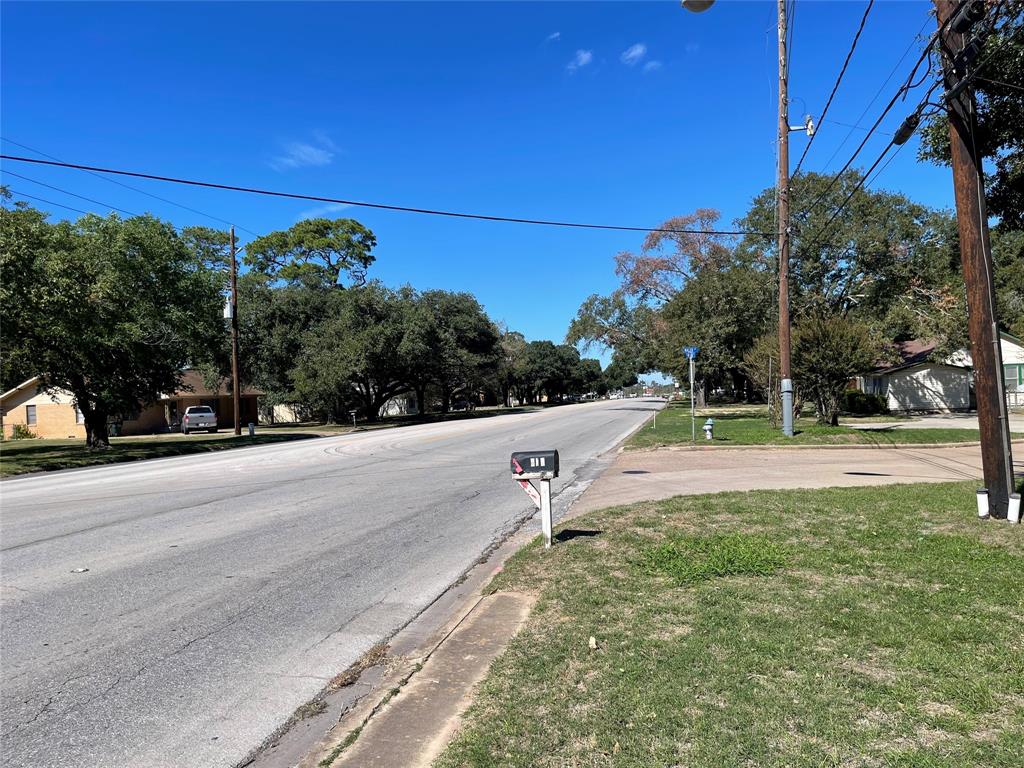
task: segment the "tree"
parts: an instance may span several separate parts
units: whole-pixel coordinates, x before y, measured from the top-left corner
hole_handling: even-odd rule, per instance
[[[629,360],[629,365],[637,371],[647,371],[656,368],[658,360],[657,355],[660,334],[665,330],[657,311],[649,305],[632,300],[620,289],[607,296],[591,295],[581,305],[569,327],[565,340],[570,345],[580,345],[584,351],[589,350],[594,344],[613,349],[622,361]]]
[[[521,403],[526,401],[526,394],[524,390],[524,385],[526,373],[526,352],[528,345],[523,334],[505,329],[500,333],[499,350],[499,357],[497,367],[497,379],[503,402],[506,407],[511,407],[513,396]]]
[[[292,374],[296,395],[316,411],[332,421],[342,420],[351,403],[356,403],[368,421],[376,421],[384,404],[392,397],[408,388],[405,362],[400,351],[406,328],[406,311],[401,294],[373,281],[364,286],[337,292],[329,307],[329,314],[303,336],[301,350]]]
[[[657,304],[669,301],[697,274],[708,267],[721,268],[731,260],[731,251],[725,236],[713,234],[720,218],[719,210],[704,208],[690,214],[667,219],[646,236],[639,255],[628,251],[620,252],[616,257],[616,274],[622,281],[621,289],[623,293],[645,303],[652,300]]]
[[[11,196],[4,187],[0,187],[0,198],[6,205],[0,212],[0,308],[3,324],[0,336],[0,391],[6,391],[42,372],[28,342],[40,315],[42,263],[52,238],[52,228],[46,221],[46,214],[20,202],[9,208],[5,207]]]
[[[978,27],[994,25],[994,32],[985,42],[980,68],[971,84],[977,105],[977,130],[974,137],[979,154],[990,161],[986,169],[986,201],[989,214],[999,218],[1002,225],[1009,229],[1024,230],[1024,132],[1020,129],[1024,122],[1024,93],[1019,89],[1024,77],[1024,11],[1019,3],[1004,3],[998,16],[981,21]],[[950,139],[948,118],[943,110],[936,110],[926,123],[921,133],[919,157],[937,164],[950,165]]]
[[[721,215],[713,209],[700,209],[691,214],[666,220],[645,238],[639,253],[623,252],[616,256],[616,272],[622,283],[610,296],[591,295],[581,306],[566,335],[569,343],[598,344],[614,349],[617,360],[637,373],[655,370],[684,374],[681,347],[694,344],[702,348],[701,389],[723,382],[742,396],[745,389],[740,361],[745,350],[762,329],[771,308],[771,270],[765,267],[764,254],[755,251],[737,252],[731,238],[714,233]]]
[[[585,358],[580,360],[575,372],[574,379],[576,386],[576,390],[578,394],[587,394],[599,391],[603,382],[603,374],[600,361],[593,358]]]
[[[774,313],[773,278],[770,272],[744,264],[728,264],[721,268],[709,267],[701,270],[661,311],[665,329],[659,349],[659,370],[670,372],[681,382],[688,378],[688,362],[681,352],[685,346],[697,346],[700,351],[696,370],[699,395],[704,403],[709,388],[723,386],[731,390],[738,399],[745,398],[747,378],[743,366],[743,356],[760,333],[770,326]]]
[[[870,369],[883,354],[882,345],[875,339],[867,326],[847,317],[808,317],[795,327],[793,337],[793,366],[795,377],[805,395],[815,402],[818,423],[838,426],[838,416],[843,395],[850,380]]]
[[[604,386],[609,390],[617,390],[636,385],[638,381],[638,372],[627,362],[614,355],[613,356],[611,362],[603,371]]]
[[[856,188],[863,178],[859,172],[850,169],[837,178],[814,173],[800,174],[792,179],[790,198],[794,231],[791,238],[790,295],[793,317],[842,314],[882,318],[899,305],[919,312],[932,305],[937,294],[962,295],[953,286],[959,264],[954,222],[948,212],[936,211],[913,202],[903,195]],[[774,231],[776,191],[770,187],[756,196],[747,215],[737,223],[741,228],[762,232]],[[737,247],[741,258],[767,264],[777,275],[777,241],[758,235],[746,235]],[[853,197],[833,220],[833,214],[852,191]]]
[[[1002,324],[1018,337],[1024,337],[1024,230],[1013,230],[1000,226],[991,231],[992,250],[995,269],[994,279],[998,302],[998,316]]]
[[[769,422],[773,427],[779,425],[781,410],[781,392],[780,387],[778,334],[773,332],[757,337],[744,355],[742,366],[744,372],[753,387],[768,405]],[[798,420],[803,409],[803,391],[798,380],[794,384],[794,393],[793,412]]]
[[[19,347],[41,377],[44,390],[69,390],[84,418],[89,447],[108,448],[108,419],[130,413],[179,387],[183,368],[205,361],[225,331],[221,315],[223,274],[209,268],[172,226],[149,215],[125,219],[87,215],[75,222],[46,225],[41,216],[24,208],[3,212],[6,293],[9,273],[34,281],[33,298],[8,314],[8,305],[21,303],[4,295],[5,337],[9,334],[8,316],[20,333]]]
[[[474,296],[470,294],[435,290],[422,293],[417,301],[431,318],[432,337],[428,346],[434,382],[440,391],[442,412],[449,411],[454,397],[465,397],[471,403],[497,364],[499,338],[498,331]]]
[[[354,219],[342,218],[337,219],[315,218],[300,221],[287,230],[274,232],[254,239],[246,246],[245,263],[259,272],[290,283],[336,287],[345,273],[350,276],[354,285],[361,285],[365,280],[366,269],[375,261],[371,253],[376,244],[376,238],[370,230]]]
[[[331,314],[331,308],[344,292],[321,285],[288,284],[275,286],[273,279],[262,273],[251,271],[240,276],[238,282],[240,367],[240,379],[265,393],[260,402],[268,409],[279,403],[298,403],[299,398],[295,391],[291,374],[302,351],[304,335]]]

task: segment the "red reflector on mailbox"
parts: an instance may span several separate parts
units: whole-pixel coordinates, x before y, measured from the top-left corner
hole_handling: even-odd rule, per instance
[[[519,479],[550,479],[558,476],[559,470],[559,455],[557,450],[544,450],[540,451],[528,451],[516,452],[512,454],[510,464],[512,474]]]

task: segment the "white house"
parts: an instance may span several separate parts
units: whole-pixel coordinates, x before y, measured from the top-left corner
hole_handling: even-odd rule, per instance
[[[884,395],[891,411],[930,411],[943,412],[971,410],[975,408],[972,363],[969,351],[965,349],[939,360],[932,359],[935,344],[921,339],[897,343],[897,350],[901,360],[898,364],[880,367],[858,378],[858,388],[866,393]],[[1024,341],[1003,332],[1000,336],[1004,379],[1008,403],[1011,407],[1024,406]]]

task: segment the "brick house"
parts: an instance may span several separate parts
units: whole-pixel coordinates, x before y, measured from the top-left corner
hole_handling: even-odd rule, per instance
[[[40,377],[35,377],[0,395],[0,424],[5,439],[11,437],[15,425],[23,425],[39,438],[86,438],[83,416],[76,407],[71,393],[63,390],[48,393],[40,389]],[[111,434],[125,435],[157,434],[177,430],[186,408],[193,405],[209,405],[218,416],[218,428],[233,428],[234,424],[231,392],[222,382],[215,392],[205,386],[199,372],[190,369],[184,372],[181,387],[174,393],[162,396],[155,402],[122,420],[111,424]],[[243,389],[240,398],[240,420],[243,424],[258,423],[258,396],[263,393],[250,389]]]

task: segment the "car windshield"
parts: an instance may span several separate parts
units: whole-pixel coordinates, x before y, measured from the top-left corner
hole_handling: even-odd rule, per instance
[[[195,414],[206,415],[212,414],[212,409],[207,406],[188,407],[187,413],[191,414]]]

